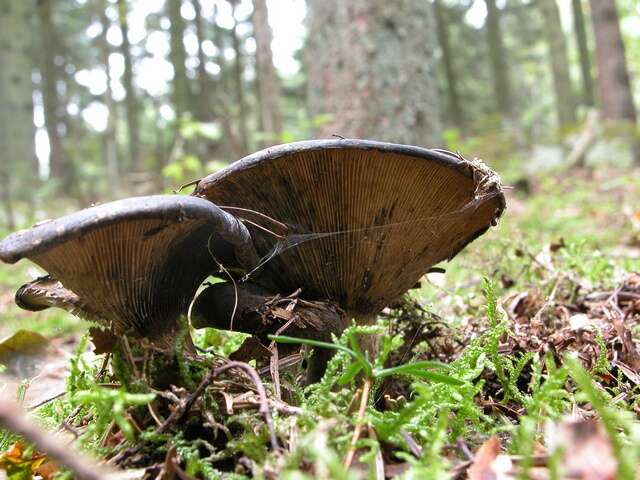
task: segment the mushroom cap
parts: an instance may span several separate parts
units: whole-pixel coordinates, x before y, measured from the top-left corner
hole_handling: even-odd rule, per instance
[[[198,198],[172,195],[129,198],[89,208],[8,236],[0,244],[0,260],[11,264],[25,257],[39,265],[78,297],[75,301],[98,320],[112,324],[118,332],[133,331],[142,336],[156,338],[171,330],[177,316],[186,310],[201,282],[212,272],[217,271],[217,261],[229,268],[250,268],[258,260],[249,233],[236,218],[207,201]],[[25,305],[35,305],[35,300],[31,300]]]
[[[274,247],[274,237],[250,227],[258,253],[263,256],[279,253],[264,265],[256,281],[275,286],[285,293],[301,287],[306,298],[333,299],[353,314],[372,315],[412,287],[433,265],[451,258],[495,223],[506,205],[498,176],[478,160],[471,161],[445,151],[363,140],[340,139],[307,141],[271,147],[246,157],[200,180],[193,194],[221,205],[256,210],[288,225],[288,238]]]

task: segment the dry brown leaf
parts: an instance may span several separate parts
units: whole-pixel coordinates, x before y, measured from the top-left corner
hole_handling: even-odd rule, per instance
[[[567,419],[558,424],[553,424],[547,427],[547,441],[551,451],[555,452],[561,449],[563,453],[561,463],[566,478],[578,478],[584,480],[614,480],[617,474],[618,466],[610,440],[601,423],[595,420],[576,419]]]
[[[501,451],[499,438],[493,435],[479,448],[475,455],[473,463],[468,470],[468,480],[491,480],[497,478],[495,473],[492,467],[495,461],[498,457]]]

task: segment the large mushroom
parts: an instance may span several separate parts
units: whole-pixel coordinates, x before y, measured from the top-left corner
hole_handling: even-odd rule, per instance
[[[446,151],[362,140],[337,139],[299,142],[269,148],[251,155],[199,181],[193,194],[211,201],[262,226],[258,228],[248,225],[258,252],[262,257],[261,269],[253,274],[252,281],[278,293],[289,293],[301,287],[305,299],[335,301],[345,310],[347,319],[354,318],[361,323],[370,322],[382,309],[415,285],[423,275],[439,262],[449,260],[496,222],[506,205],[498,176],[478,160],[470,161]],[[194,312],[200,324],[227,325],[221,318],[215,293],[204,296],[194,304]],[[264,222],[265,215],[280,222]],[[277,228],[284,223],[288,228]]]
[[[193,197],[163,195],[130,198],[89,208],[11,235],[0,243],[0,260],[10,264],[27,257],[50,274],[20,287],[16,295],[17,305],[30,310],[41,310],[50,306],[57,306],[110,326],[117,333],[128,333],[147,338],[159,346],[166,347],[172,343],[177,325],[176,318],[186,310],[202,281],[222,264],[228,270],[238,269],[243,272],[254,266],[258,260],[248,231],[236,218],[207,201]]]

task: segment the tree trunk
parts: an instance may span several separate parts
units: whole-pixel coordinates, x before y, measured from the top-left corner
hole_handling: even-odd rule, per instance
[[[235,18],[235,14],[238,2],[235,0],[231,0],[234,18],[234,22],[232,32],[232,45],[235,52],[233,70],[233,74],[236,92],[236,99],[238,106],[238,122],[239,140],[243,154],[246,154],[249,150],[249,137],[247,121],[247,108],[245,94],[244,78],[243,51],[241,41],[238,30],[238,23]]]
[[[576,122],[575,110],[575,106],[569,70],[569,64],[566,41],[562,28],[559,11],[555,0],[538,0],[538,4],[544,20],[544,29],[547,40],[548,50],[552,73],[558,120],[558,125],[560,129]]]
[[[486,28],[490,60],[494,83],[494,94],[498,111],[507,117],[512,116],[513,110],[509,72],[506,51],[504,47],[501,26],[501,13],[496,4],[496,0],[485,0],[487,8]]]
[[[126,94],[125,102],[126,108],[127,127],[129,146],[130,166],[129,170],[136,173],[140,168],[140,137],[138,113],[138,102],[136,92],[133,83],[133,67],[131,51],[131,46],[128,37],[127,4],[127,0],[118,0],[119,21],[122,34],[122,42],[120,48],[121,53],[124,59],[124,69],[123,82]]]
[[[257,65],[256,65],[260,106],[260,118],[262,130],[266,135],[266,142],[273,143],[282,129],[281,111],[279,106],[280,94],[279,80],[273,63],[271,47],[272,39],[272,32],[268,22],[268,12],[266,0],[254,0],[253,24],[257,50],[256,55]]]
[[[168,15],[171,23],[170,30],[170,59],[174,69],[173,88],[173,101],[178,121],[189,109],[190,95],[188,79],[186,73],[186,55],[184,43],[185,22],[180,12],[182,3],[182,0],[168,0],[167,4],[168,10]]]
[[[385,0],[310,0],[309,5],[310,30],[307,49],[309,110],[312,115],[327,114],[332,116],[331,121],[320,129],[320,136],[326,137],[332,134],[349,137],[371,138],[387,141],[432,146],[441,145],[438,99],[433,52],[436,43],[434,18],[430,2],[422,0],[403,0],[396,2]]]
[[[451,49],[449,35],[447,14],[446,7],[442,5],[441,0],[434,0],[434,10],[437,26],[438,40],[442,55],[442,61],[445,74],[447,91],[449,99],[449,107],[451,114],[451,118],[457,128],[464,132],[465,128],[464,116],[460,98],[458,91],[457,78],[453,63],[454,57]]]
[[[16,2],[12,0],[0,0],[0,76],[0,196],[6,224],[9,229],[15,228],[13,201],[17,185],[14,179],[25,179],[24,191],[30,198],[32,190],[38,179],[37,161],[34,150],[34,134],[31,73],[32,65],[30,53],[32,29],[33,5],[29,2]]]
[[[45,124],[50,147],[50,173],[51,177],[61,180],[65,189],[70,187],[69,180],[72,176],[71,168],[63,148],[59,130],[59,126],[61,114],[57,87],[58,79],[55,59],[57,55],[56,40],[52,17],[51,0],[37,0],[41,43],[41,79]]]
[[[201,10],[200,0],[192,0],[192,4],[195,12],[195,17],[194,21],[196,29],[196,34],[198,42],[198,49],[197,53],[198,59],[197,77],[198,81],[198,90],[196,110],[198,113],[200,120],[209,121],[213,119],[213,114],[212,95],[213,85],[206,70],[206,58],[202,46],[205,39],[205,33],[204,22]]]
[[[116,135],[116,106],[112,95],[110,69],[109,64],[109,56],[111,52],[111,47],[107,40],[107,31],[111,24],[106,14],[107,0],[102,0],[100,4],[99,15],[102,31],[98,39],[98,42],[104,70],[107,80],[105,92],[103,96],[103,100],[108,110],[108,119],[106,129],[104,133],[104,160],[112,196],[117,196],[119,190],[118,185],[120,184]]]
[[[593,82],[591,70],[591,61],[587,38],[583,9],[582,4],[582,0],[572,0],[572,4],[574,28],[579,55],[580,67],[582,82],[583,96],[583,101],[586,106],[593,107],[595,104]]]
[[[615,0],[590,0],[592,21],[595,38],[598,73],[598,83],[603,119],[608,120],[636,123],[636,113],[632,96],[630,78],[625,57],[625,51],[619,26],[619,20]]]

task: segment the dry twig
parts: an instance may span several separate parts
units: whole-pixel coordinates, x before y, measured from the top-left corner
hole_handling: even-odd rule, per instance
[[[22,436],[29,441],[35,444],[37,448],[67,467],[75,473],[75,478],[86,480],[99,480],[105,478],[105,472],[94,461],[78,452],[70,449],[60,438],[42,430],[27,420],[24,413],[15,403],[0,399],[0,425]]]

